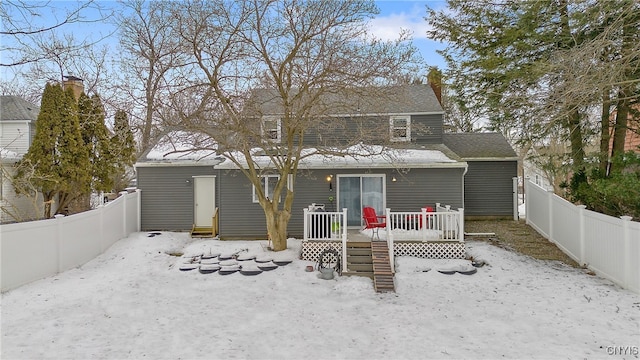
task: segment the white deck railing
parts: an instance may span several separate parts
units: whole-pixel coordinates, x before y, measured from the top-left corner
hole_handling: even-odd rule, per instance
[[[304,207],[304,230],[303,240],[314,240],[341,241],[342,245],[341,267],[343,271],[348,271],[346,258],[347,226],[347,209],[345,208],[340,212],[312,211]]]
[[[376,235],[372,235],[373,229],[365,230],[374,241],[378,238],[387,241],[391,266],[393,271],[394,257],[394,241],[439,241],[464,242],[464,209],[452,210],[449,205],[443,206],[437,203],[434,211],[428,211],[425,207],[419,212],[393,212],[388,207],[385,212],[387,226],[386,229],[380,229]],[[347,239],[347,209],[337,212],[314,211],[304,207],[304,240],[342,241],[342,271],[348,271],[346,259]]]
[[[464,241],[464,211],[461,207],[457,210],[452,210],[449,205],[442,206],[438,203],[434,212],[428,212],[426,208],[422,208],[420,212],[392,212],[387,208],[387,239],[414,241],[453,241],[460,242]]]

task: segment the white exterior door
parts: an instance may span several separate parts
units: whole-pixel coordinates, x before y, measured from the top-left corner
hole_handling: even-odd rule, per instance
[[[194,204],[195,208],[194,213],[195,227],[212,227],[212,219],[215,208],[215,177],[211,176],[200,176],[198,177],[194,177]]]

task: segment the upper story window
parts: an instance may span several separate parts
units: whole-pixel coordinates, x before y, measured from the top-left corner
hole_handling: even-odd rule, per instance
[[[392,116],[390,119],[390,137],[392,141],[411,141],[411,126],[410,116]]]
[[[264,117],[262,123],[262,132],[266,140],[272,142],[281,143],[281,119],[276,117]]]

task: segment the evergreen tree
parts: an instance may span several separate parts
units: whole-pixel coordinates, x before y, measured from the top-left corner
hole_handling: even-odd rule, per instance
[[[50,218],[52,214],[62,212],[71,201],[80,194],[87,192],[89,187],[89,177],[87,153],[83,145],[77,113],[77,105],[71,89],[64,92],[60,84],[47,84],[43,93],[40,111],[36,124],[36,131],[33,142],[28,151],[20,162],[18,168],[30,169],[30,171],[18,171],[15,178],[17,192],[21,193],[22,184],[32,184],[42,192],[45,204],[43,214],[45,218]],[[56,208],[52,206],[57,199]]]
[[[24,195],[22,189],[28,187],[20,185],[31,183],[42,192],[44,203],[44,218],[50,218],[54,198],[57,192],[57,185],[62,181],[57,170],[58,158],[56,149],[57,133],[59,133],[62,120],[61,111],[64,94],[60,85],[54,85],[47,83],[43,92],[39,114],[36,123],[36,130],[34,139],[28,151],[18,165],[18,171],[14,179],[16,192]],[[28,169],[33,170],[28,172],[20,169]]]
[[[76,199],[90,192],[91,184],[91,168],[88,154],[88,150],[84,143],[78,117],[78,106],[72,89],[70,88],[64,90],[61,132],[59,136],[57,150],[60,156],[60,160],[58,170],[63,181],[59,184],[58,197],[58,208],[56,212],[65,214],[70,203]]]
[[[637,106],[640,92],[640,3],[636,0],[597,1],[593,0],[549,0],[531,1],[449,0],[447,11],[429,11],[428,21],[434,28],[428,34],[434,39],[447,42],[449,46],[442,52],[449,66],[448,77],[457,100],[490,120],[490,127],[520,142],[524,149],[532,145],[545,146],[548,150],[555,139],[569,147],[567,163],[571,163],[573,176],[570,183],[570,194],[574,200],[584,203],[595,209],[614,208],[603,204],[613,197],[605,191],[624,188],[614,186],[595,186],[600,177],[610,176],[622,179],[617,172],[637,172],[622,160],[596,166],[597,171],[592,170],[585,149],[592,133],[600,134],[600,161],[622,156],[623,146],[628,125],[627,120]],[[599,124],[589,118],[601,108]],[[552,157],[566,154],[565,146],[560,146],[560,153],[548,154]],[[611,112],[615,110],[617,115],[612,119]],[[609,153],[610,141],[614,152]],[[615,205],[620,209],[632,208]]]
[[[79,119],[83,142],[88,152],[88,160],[90,164],[91,184],[91,190],[96,191],[111,191],[113,188],[113,183],[112,176],[116,169],[114,162],[114,157],[110,148],[110,142],[109,131],[105,124],[105,114],[102,102],[98,95],[93,95],[90,99],[84,92],[78,100],[79,114]]]
[[[112,137],[110,146],[115,168],[114,178],[115,190],[122,191],[128,182],[127,172],[132,166],[135,161],[135,154],[136,150],[134,137],[130,127],[127,115],[123,110],[117,110],[114,117],[114,133]]]

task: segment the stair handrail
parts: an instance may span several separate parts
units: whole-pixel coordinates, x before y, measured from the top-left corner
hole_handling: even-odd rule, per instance
[[[387,226],[386,228],[387,234],[387,241],[389,256],[389,260],[392,273],[396,272],[395,271],[394,266],[395,261],[394,260],[394,244],[393,235],[391,231],[391,226]],[[390,208],[386,208],[386,224],[391,224],[391,210]]]
[[[347,208],[343,208],[342,211],[342,216],[343,218],[341,223],[342,223],[341,229],[342,231],[342,271],[344,272],[348,272],[347,261]]]

